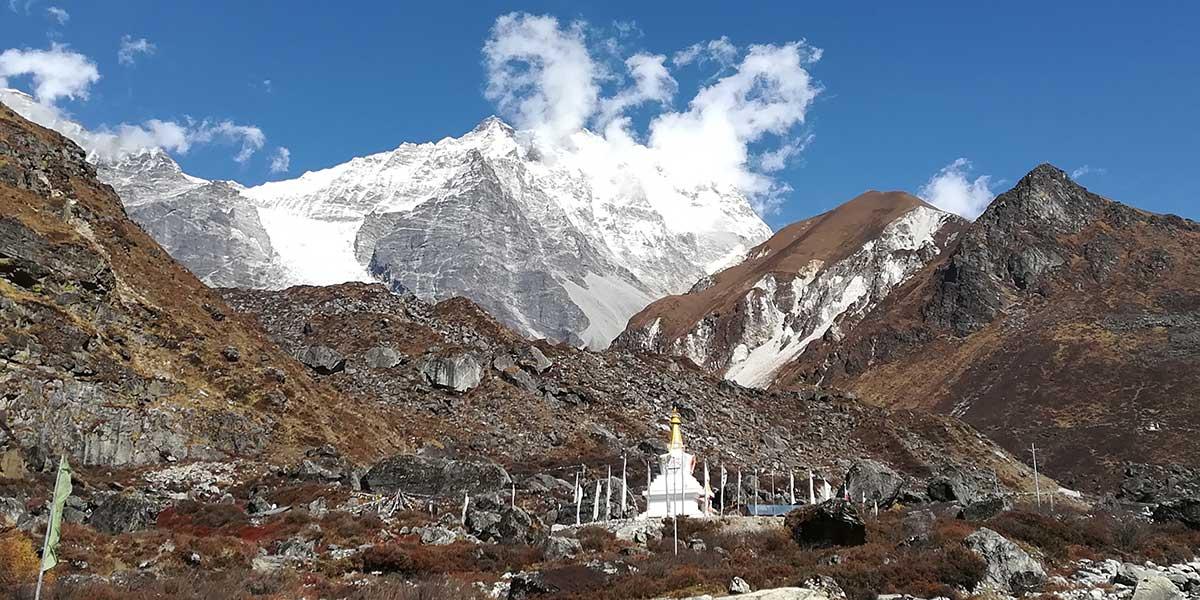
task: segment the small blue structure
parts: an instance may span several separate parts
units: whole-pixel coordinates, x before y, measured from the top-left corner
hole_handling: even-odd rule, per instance
[[[752,504],[745,506],[747,516],[760,516],[783,517],[792,511],[802,507],[802,504],[759,504],[756,506]]]

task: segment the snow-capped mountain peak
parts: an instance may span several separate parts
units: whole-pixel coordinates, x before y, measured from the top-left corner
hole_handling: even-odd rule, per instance
[[[163,152],[135,154],[100,170],[103,178],[117,188],[136,220],[152,206],[204,205],[210,218],[192,214],[190,223],[149,221],[142,223],[187,266],[202,261],[209,283],[249,287],[282,287],[295,284],[326,284],[373,279],[432,301],[465,295],[525,334],[604,348],[623,329],[629,317],[659,296],[687,291],[696,281],[770,236],[770,231],[739,192],[715,184],[681,185],[663,165],[616,160],[598,135],[582,130],[562,144],[547,144],[492,115],[461,136],[423,143],[408,143],[290,179],[246,188],[189,177]],[[232,252],[226,269],[215,268],[213,248],[188,246],[183,240],[216,236],[254,243]],[[221,208],[236,208],[245,231],[233,232]],[[176,213],[160,209],[162,219]]]

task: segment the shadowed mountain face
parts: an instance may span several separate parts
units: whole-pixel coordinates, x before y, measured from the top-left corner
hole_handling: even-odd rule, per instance
[[[899,192],[867,192],[827,213],[787,226],[767,241],[751,250],[741,262],[699,282],[688,293],[661,299],[634,316],[616,343],[620,346],[686,356],[706,369],[747,386],[768,387],[778,370],[801,354],[807,346],[819,338],[841,336],[893,289],[937,256],[964,226],[965,221],[927,205],[918,198]]]
[[[1026,452],[1033,443],[1048,473],[1073,486],[1111,490],[1125,461],[1195,463],[1200,460],[1200,252],[1200,225],[1178,217],[1150,214],[1090,193],[1053,166],[1041,165],[1003,195],[940,256],[863,318],[842,340],[821,339],[781,373],[777,387],[817,381],[850,387],[870,400],[893,407],[921,407],[959,416],[1014,452]]]

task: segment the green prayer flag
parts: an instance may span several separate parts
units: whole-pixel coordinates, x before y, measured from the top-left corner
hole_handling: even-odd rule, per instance
[[[58,550],[63,510],[67,499],[70,495],[72,490],[71,476],[73,472],[64,454],[60,461],[50,511],[45,545],[43,552],[41,571],[45,572],[58,564]]]

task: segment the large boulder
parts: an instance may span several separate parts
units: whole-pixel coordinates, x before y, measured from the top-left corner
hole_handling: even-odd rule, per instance
[[[472,498],[467,510],[465,524],[467,532],[484,541],[496,543],[530,543],[539,537],[541,526],[529,514],[519,507],[513,507],[493,496],[483,496]]]
[[[347,360],[335,350],[326,346],[309,346],[300,348],[295,355],[297,359],[317,373],[323,375],[328,375],[343,371]]]
[[[508,488],[512,482],[508,474],[501,466],[491,462],[455,460],[408,454],[403,454],[384,459],[370,468],[362,480],[364,487],[375,493],[393,493],[400,491],[417,495],[444,497],[460,497],[465,493],[473,496],[495,494]]]
[[[333,446],[325,445],[306,450],[304,458],[297,464],[288,470],[288,475],[296,479],[307,481],[334,482],[353,484],[354,476],[354,465],[344,458]]]
[[[1153,510],[1152,516],[1155,521],[1164,522],[1177,521],[1192,529],[1200,529],[1200,497],[1195,498],[1183,498],[1172,500],[1158,504]]]
[[[930,500],[936,502],[956,502],[966,505],[996,496],[999,488],[998,481],[990,471],[974,470],[952,465],[944,468],[927,482],[927,495]]]
[[[369,368],[376,369],[390,369],[400,364],[402,357],[399,352],[391,348],[385,347],[374,347],[366,352],[364,356],[364,362]]]
[[[1018,596],[1026,593],[1040,590],[1047,580],[1047,575],[1042,565],[1014,543],[992,530],[983,527],[963,540],[966,546],[984,560],[987,569],[981,585],[1009,594]]]
[[[92,512],[89,523],[96,530],[113,535],[138,531],[154,525],[160,510],[159,504],[144,495],[134,492],[124,492],[109,495],[98,502]]]
[[[542,546],[543,556],[547,560],[559,560],[573,558],[577,555],[582,552],[582,544],[578,539],[574,538],[559,536],[550,536],[545,539]]]
[[[430,356],[425,358],[420,365],[419,370],[429,383],[436,387],[462,392],[475,388],[481,382],[483,367],[473,354],[469,353],[447,356]]]
[[[514,575],[511,580],[507,597],[508,600],[520,600],[552,594],[559,591],[558,587],[548,583],[540,572],[521,572]]]
[[[848,492],[851,501],[858,501],[865,498],[868,505],[877,501],[881,509],[891,506],[898,498],[904,485],[904,479],[893,470],[878,461],[867,459],[863,459],[855,462],[848,470],[844,478],[843,491]]]
[[[528,346],[519,351],[516,361],[521,366],[532,370],[539,374],[543,373],[550,368],[553,364],[536,346]]]
[[[792,533],[793,539],[804,548],[863,545],[867,539],[865,525],[853,503],[838,499],[832,499],[821,504],[802,507],[788,514],[785,520],[785,525]]]
[[[1131,600],[1183,600],[1185,596],[1174,583],[1164,576],[1157,574],[1147,574],[1137,581]]]
[[[1137,502],[1154,504],[1184,498],[1200,498],[1200,467],[1191,467],[1178,464],[1155,465],[1136,463],[1128,463],[1125,467],[1118,495],[1121,499]]]

